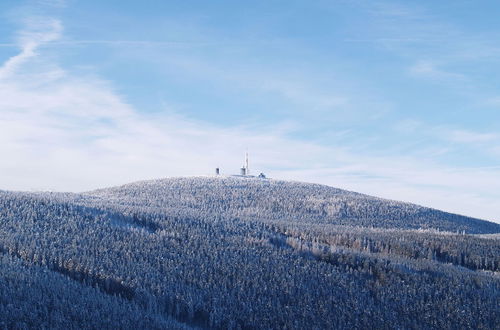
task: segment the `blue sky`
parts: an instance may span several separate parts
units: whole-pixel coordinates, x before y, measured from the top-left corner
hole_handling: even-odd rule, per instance
[[[251,157],[251,168],[277,178],[317,182],[387,198],[408,201],[458,213],[500,221],[500,24],[496,16],[500,9],[498,1],[95,1],[64,0],[2,1],[0,5],[0,152],[5,155],[0,162],[0,189],[80,191],[156,177],[211,174],[216,165],[226,174],[236,172],[248,147]]]

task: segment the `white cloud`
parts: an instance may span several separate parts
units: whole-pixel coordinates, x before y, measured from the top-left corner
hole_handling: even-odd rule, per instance
[[[247,90],[258,93],[260,95],[270,94],[285,100],[289,103],[298,106],[297,109],[305,109],[308,113],[313,112],[322,113],[320,112],[338,111],[350,105],[350,97],[343,95],[338,95],[332,90],[331,86],[319,86],[311,83],[312,79],[308,79],[303,73],[295,74],[288,72],[284,72],[278,68],[268,68],[263,65],[255,67],[243,66],[239,64],[225,62],[221,65],[205,59],[190,58],[184,54],[181,56],[171,56],[161,59],[185,73],[205,80],[209,76],[211,84],[217,83],[230,88],[238,87]]]
[[[42,6],[46,6],[60,8],[66,7],[67,3],[66,0],[37,0],[37,3]]]
[[[404,134],[417,134],[422,138],[432,138],[435,142],[433,148],[437,148],[437,150],[445,150],[447,146],[459,145],[463,146],[472,145],[477,148],[476,150],[480,152],[487,153],[496,148],[500,145],[500,134],[495,132],[482,132],[442,125],[434,126],[424,122],[411,119],[398,121],[393,127],[396,132]]]
[[[449,132],[448,139],[454,142],[469,143],[482,143],[495,142],[500,142],[500,135],[493,133],[488,133],[476,132],[465,130],[453,130]]]
[[[239,154],[247,146],[257,154],[267,154],[271,157],[281,158],[285,154],[300,149],[303,156],[317,153],[317,147],[301,142],[290,143],[279,133],[263,133],[243,127],[226,129],[195,122],[171,113],[154,117],[139,113],[119,97],[108,82],[91,77],[74,77],[52,63],[44,61],[43,56],[35,52],[36,48],[55,39],[53,30],[40,28],[36,33],[23,33],[21,53],[8,60],[0,69],[4,73],[0,79],[0,145],[1,153],[9,156],[1,161],[3,188],[16,189],[40,188],[62,190],[84,190],[133,180],[171,175],[210,173],[212,168],[220,164],[220,160],[230,159],[227,166],[236,169],[240,166]],[[36,70],[27,65],[29,60],[38,62]]]
[[[44,57],[40,47],[55,41],[62,31],[61,24],[53,20],[47,20],[21,34],[19,41],[21,52],[7,61],[0,69],[0,135],[0,175],[1,189],[25,190],[46,189],[65,191],[80,191],[124,183],[136,180],[169,176],[210,174],[215,167],[221,167],[225,174],[235,172],[242,164],[244,151],[247,146],[251,153],[251,169],[265,171],[273,177],[318,182],[389,198],[416,202],[465,214],[499,220],[500,208],[494,201],[500,198],[500,169],[477,169],[451,170],[432,163],[407,157],[395,156],[382,158],[363,156],[336,145],[321,145],[290,138],[279,124],[258,129],[254,127],[221,127],[191,120],[167,109],[161,114],[149,115],[137,111],[115,92],[111,83],[94,77],[75,76]]]
[[[445,80],[462,80],[466,78],[462,74],[450,72],[438,68],[437,64],[430,61],[421,60],[416,62],[413,66],[411,66],[409,70],[411,74],[427,78],[444,81]]]
[[[19,33],[18,39],[18,43],[22,50],[18,55],[11,57],[8,61],[4,63],[0,69],[0,80],[4,79],[13,74],[17,68],[30,59],[36,56],[37,48],[41,45],[58,39],[62,31],[62,26],[61,22],[57,20],[40,17],[38,18],[25,19],[26,28]]]
[[[394,129],[399,132],[402,133],[413,133],[417,131],[418,129],[422,129],[423,125],[423,123],[417,120],[413,119],[406,119],[400,121],[395,124]]]
[[[492,97],[482,102],[482,105],[491,106],[491,107],[500,108],[500,97]]]
[[[339,107],[346,106],[349,102],[347,97],[331,95],[312,90],[311,88],[297,81],[284,80],[278,79],[262,79],[261,88],[266,91],[275,92],[289,100],[302,106],[307,107],[309,111],[327,110],[338,109]]]

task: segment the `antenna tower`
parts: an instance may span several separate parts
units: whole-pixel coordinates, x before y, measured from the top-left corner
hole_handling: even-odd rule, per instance
[[[246,174],[249,175],[250,171],[249,170],[249,163],[248,150],[246,153],[245,166],[246,170]]]

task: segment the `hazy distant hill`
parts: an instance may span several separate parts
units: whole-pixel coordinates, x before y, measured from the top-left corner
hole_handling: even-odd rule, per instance
[[[484,235],[500,232],[500,225],[409,204],[381,199],[320,185],[280,181],[222,177],[218,178],[183,178],[148,181],[81,194],[0,192],[0,328],[192,328],[346,328],[489,328],[494,329],[500,326],[498,303],[500,296],[500,241],[496,235]]]

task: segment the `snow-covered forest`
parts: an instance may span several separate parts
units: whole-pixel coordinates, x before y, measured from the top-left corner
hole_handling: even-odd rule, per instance
[[[500,231],[499,224],[443,212],[411,204],[381,199],[320,185],[258,179],[217,177],[213,178],[177,178],[142,182],[80,194],[0,192],[0,328],[192,328],[337,328],[476,328],[493,329],[500,327],[500,241],[497,235]]]

